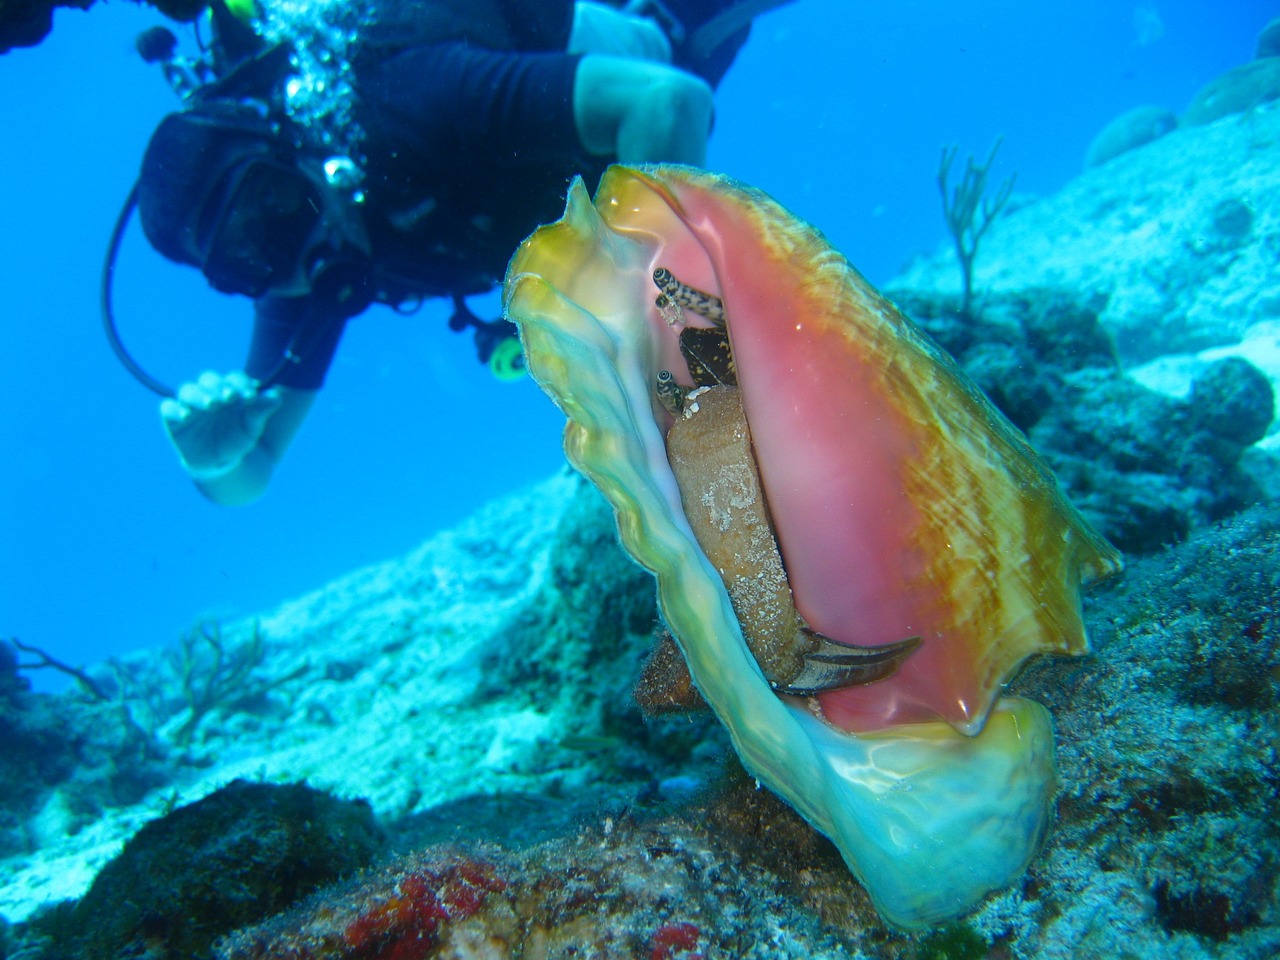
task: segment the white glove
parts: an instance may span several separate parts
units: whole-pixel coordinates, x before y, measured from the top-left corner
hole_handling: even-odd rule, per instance
[[[672,54],[670,43],[662,29],[650,19],[632,16],[593,0],[576,0],[573,22],[567,53],[590,53],[670,63]]]
[[[238,370],[223,376],[211,371],[204,373],[194,382],[184,384],[179,388],[177,399],[162,400],[160,411],[163,424],[187,471],[194,480],[204,482],[215,480],[234,471],[259,443],[270,418],[283,401],[278,388],[259,393],[257,382]]]

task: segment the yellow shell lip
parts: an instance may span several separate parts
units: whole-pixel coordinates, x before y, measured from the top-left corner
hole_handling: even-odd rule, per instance
[[[565,217],[527,239],[510,264],[505,291],[506,314],[519,325],[530,373],[566,414],[565,454],[613,503],[623,545],[658,581],[660,607],[699,691],[726,726],[746,767],[834,841],[887,919],[902,926],[919,926],[957,915],[1022,871],[1044,829],[1054,778],[1051,724],[1043,707],[998,698],[1000,684],[1026,655],[1044,649],[1074,652],[1085,648],[1077,595],[1081,578],[1118,567],[1118,557],[1067,504],[1038,458],[933,345],[866,284],[815,232],[761,193],[716,175],[680,167],[613,168],[604,177],[593,205],[580,181],[571,188]],[[838,481],[844,462],[828,469],[824,457],[789,457],[766,445],[788,408],[801,411],[797,440],[838,406],[843,381],[862,391],[858,416],[843,416],[848,446],[892,479],[874,479],[876,513],[848,527],[839,508],[820,514],[822,525],[857,543],[898,599],[882,602],[877,591],[851,591],[870,608],[857,624],[876,623],[871,641],[921,634],[923,642],[893,680],[859,689],[858,694],[891,689],[915,664],[929,665],[877,705],[820,701],[821,716],[803,699],[776,695],[747,646],[724,583],[691,529],[663,439],[668,417],[656,398],[655,375],[679,360],[678,346],[653,305],[652,271],[660,266],[723,300],[753,442],[771,509],[778,484],[812,480],[779,467]],[[757,359],[771,344],[765,324],[782,318],[823,350],[801,371],[822,389],[791,393],[785,378]],[[903,607],[906,596],[925,599],[932,631],[893,621]],[[774,513],[788,572],[800,564],[785,515]],[[823,633],[848,643],[839,625],[818,622],[800,588],[801,614]],[[879,509],[897,498],[909,504],[905,513]]]

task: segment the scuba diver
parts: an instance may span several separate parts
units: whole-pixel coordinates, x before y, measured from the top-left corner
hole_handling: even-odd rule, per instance
[[[405,311],[435,297],[453,298],[452,330],[473,330],[480,359],[500,374],[518,371],[521,361],[513,324],[476,318],[464,299],[498,286],[513,250],[535,227],[558,217],[571,177],[581,175],[591,187],[612,161],[703,163],[712,120],[714,90],[745,41],[752,17],[787,0],[429,0],[382,0],[370,5],[313,0],[326,15],[305,28],[255,13],[251,0],[213,0],[213,41],[200,61],[181,60],[163,35],[138,44],[145,58],[159,62],[186,103],[160,122],[146,150],[137,186],[118,222],[103,282],[104,313],[117,355],[141,381],[164,395],[161,417],[183,465],[202,493],[219,504],[248,503],[260,497],[318,393],[347,321],[377,301]],[[214,288],[254,299],[255,324],[243,372],[208,373],[172,392],[137,367],[119,342],[110,308],[110,282],[119,239],[135,202],[147,238],[164,257],[199,268]]]

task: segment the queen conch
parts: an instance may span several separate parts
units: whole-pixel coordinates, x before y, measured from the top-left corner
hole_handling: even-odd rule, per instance
[[[721,176],[679,166],[613,167],[604,175],[593,204],[580,180],[573,184],[563,218],[522,243],[507,271],[506,315],[519,325],[529,371],[567,416],[565,454],[613,503],[623,547],[657,577],[660,609],[700,694],[724,723],[746,768],[832,839],[883,915],[897,925],[917,928],[957,916],[1022,874],[1045,831],[1056,781],[1051,718],[1040,704],[1000,694],[1026,657],[1039,653],[1081,654],[1088,649],[1080,609],[1081,586],[1119,570],[1120,557],[1064,499],[1046,465],[940,349],[868,284],[818,232],[757,190]]]

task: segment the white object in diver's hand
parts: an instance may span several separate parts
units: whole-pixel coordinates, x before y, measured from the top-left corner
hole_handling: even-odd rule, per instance
[[[260,441],[269,419],[282,403],[281,391],[276,387],[260,392],[258,382],[237,370],[224,375],[207,370],[195,381],[181,385],[176,399],[164,399],[160,408],[163,425],[189,475],[198,482],[212,481],[233,472]]]

